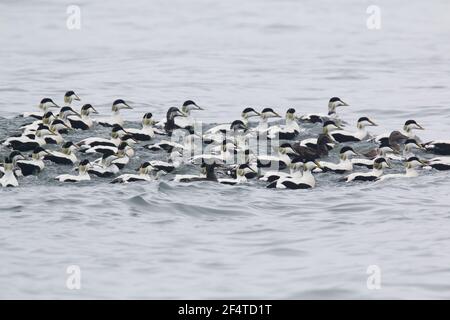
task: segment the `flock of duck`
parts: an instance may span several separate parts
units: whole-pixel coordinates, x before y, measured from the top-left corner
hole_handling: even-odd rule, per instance
[[[112,103],[112,116],[107,119],[92,119],[92,115],[98,113],[95,107],[86,103],[77,111],[73,104],[80,99],[74,91],[67,91],[64,96],[64,103],[62,107],[49,98],[41,99],[38,112],[29,112],[21,115],[31,121],[20,127],[18,132],[1,142],[3,148],[11,149],[0,167],[0,186],[5,187],[17,187],[23,176],[38,175],[50,165],[74,167],[74,171],[54,177],[61,182],[89,181],[93,176],[116,183],[126,183],[157,180],[164,176],[179,183],[209,181],[232,185],[246,183],[250,178],[264,182],[268,188],[289,189],[307,189],[316,187],[315,175],[327,173],[338,175],[337,180],[345,182],[364,181],[382,181],[387,179],[416,177],[420,168],[450,170],[450,140],[423,142],[415,133],[425,129],[414,120],[406,121],[403,128],[375,137],[366,128],[378,125],[368,117],[359,118],[354,132],[345,130],[346,123],[337,116],[337,109],[349,105],[336,96],[328,100],[328,113],[297,116],[294,108],[286,110],[284,124],[270,123],[270,119],[282,117],[270,107],[257,112],[254,108],[246,108],[242,111],[240,119],[203,130],[193,117],[192,112],[203,109],[191,100],[186,101],[179,107],[169,107],[164,120],[155,121],[151,112],[142,115],[142,128],[126,128],[120,111],[133,108],[121,98]],[[75,143],[70,138],[74,131],[92,131],[97,126],[110,127],[110,136],[99,137],[91,136]],[[139,151],[144,150],[158,154],[164,159],[143,161],[137,169],[130,168],[130,161]],[[404,173],[384,174],[386,170],[392,167],[392,163],[404,163]],[[307,127],[320,128],[320,133],[306,139]],[[198,169],[196,174],[180,174],[180,170],[187,166]],[[335,149],[340,157],[338,162],[325,161]],[[270,154],[260,152],[261,144],[269,148]],[[360,142],[364,142],[372,147],[361,150]],[[250,141],[256,141],[258,147],[254,147]],[[252,118],[260,119],[253,123]]]

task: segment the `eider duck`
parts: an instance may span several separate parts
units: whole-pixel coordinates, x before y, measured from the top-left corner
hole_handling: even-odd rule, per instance
[[[343,106],[349,106],[346,102],[342,101],[339,97],[333,97],[329,100],[328,105],[328,113],[327,115],[317,114],[311,114],[305,115],[300,117],[300,120],[313,123],[322,123],[333,118],[336,119],[337,117],[337,108]]]
[[[450,140],[433,140],[435,141],[431,141],[424,144],[425,149],[429,152],[439,155],[450,155]]]
[[[246,173],[249,172],[256,172],[247,164],[240,164],[236,171],[236,177],[235,179],[231,178],[223,178],[217,179],[218,182],[222,184],[233,185],[242,184],[247,182]]]
[[[44,156],[48,154],[48,152],[41,147],[37,147],[33,152],[30,159],[17,160],[16,164],[19,169],[20,169],[22,176],[36,175],[38,174],[44,169],[45,165],[43,160]]]
[[[286,113],[286,121],[284,126],[271,126],[268,131],[268,135],[270,139],[277,138],[281,140],[292,140],[302,131],[300,127],[297,122],[297,118],[295,114],[295,108],[289,108]]]
[[[125,174],[121,175],[110,182],[113,183],[125,183],[138,182],[151,181],[157,179],[149,174],[154,170],[154,169],[150,163],[151,162],[145,162],[138,168],[139,174]]]
[[[88,168],[90,164],[89,160],[85,159],[86,160],[81,161],[78,167],[78,175],[72,175],[66,174],[60,175],[54,178],[54,179],[59,181],[60,182],[78,182],[91,180],[91,179],[88,172]]]
[[[277,181],[281,182],[285,179],[292,178],[300,178],[302,175],[302,171],[299,169],[302,169],[304,164],[303,159],[299,157],[295,157],[291,162],[288,167],[289,167],[289,172],[277,171],[269,171],[264,174],[259,180],[263,181],[272,182]]]
[[[316,140],[315,138],[316,143],[309,143],[304,143],[307,145],[302,145],[302,142],[298,143],[298,142],[293,144],[292,147],[296,154],[297,154],[305,161],[311,160],[315,160],[328,155],[330,149],[329,144],[333,142],[328,134],[321,133]]]
[[[342,174],[353,170],[353,165],[351,160],[350,157],[357,154],[351,146],[346,146],[342,148],[341,149],[339,155],[340,160],[337,164],[329,162],[321,161],[319,161],[320,166],[320,170],[323,172],[332,172],[340,174]]]
[[[18,160],[25,160],[26,158],[18,151],[15,150],[11,152],[8,157],[11,161],[13,166],[13,170],[16,177],[22,176],[22,172],[17,168],[16,164]],[[5,170],[3,166],[2,165],[4,164],[0,164],[0,178],[5,172]]]
[[[93,162],[88,170],[88,173],[102,178],[110,177],[120,172],[120,168],[113,162],[119,159],[112,151],[108,153],[105,152],[102,157],[98,159]]]
[[[336,130],[342,130],[342,127],[336,123],[337,122],[330,120],[328,120],[323,123],[322,130],[322,134],[327,135],[328,135],[331,140],[331,141],[328,145],[328,150],[331,150],[334,146],[334,141],[330,134],[331,133]],[[318,139],[316,138],[309,138],[303,140],[298,143],[302,146],[307,146],[305,147],[315,148],[317,145]]]
[[[350,142],[358,142],[362,141],[366,139],[370,136],[366,129],[367,126],[377,126],[377,124],[367,117],[360,117],[357,122],[357,127],[358,131],[353,133],[342,130],[330,132],[331,137],[337,142],[341,143]]]
[[[251,130],[252,132],[261,133],[267,133],[268,129],[269,129],[268,120],[270,118],[281,118],[281,116],[271,108],[265,108],[261,111],[260,116],[260,120],[258,124],[255,128]]]
[[[355,166],[362,166],[371,169],[373,169],[373,164],[375,159],[378,158],[387,158],[387,154],[388,152],[393,153],[394,151],[389,145],[388,143],[384,142],[382,143],[381,143],[379,147],[368,152],[363,154],[363,155],[367,157],[368,158],[355,158],[351,159],[352,164]]]
[[[166,116],[166,122],[164,126],[164,130],[166,131],[167,135],[171,136],[174,130],[181,129],[175,122],[176,117],[186,117],[186,115],[180,111],[177,107],[172,107],[168,109]],[[192,132],[189,130],[190,133],[194,133]]]
[[[17,187],[19,184],[17,179],[14,173],[12,160],[8,157],[5,158],[3,169],[4,167],[4,173],[2,177],[0,179],[0,186],[5,187]]]
[[[374,162],[372,171],[368,172],[363,172],[353,173],[349,175],[342,179],[340,180],[343,181],[347,182],[358,181],[374,181],[381,177],[383,173],[383,169],[386,168],[390,168],[389,164],[385,158],[377,158]]]
[[[38,112],[26,112],[21,116],[26,117],[31,117],[36,119],[41,120],[44,114],[48,112],[50,108],[60,108],[52,99],[48,98],[45,98],[40,101],[38,108],[42,111]]]
[[[202,107],[198,106],[195,102],[191,100],[187,100],[182,104],[180,112],[182,113],[183,117],[174,119],[174,123],[177,129],[183,129],[189,131],[191,134],[194,133],[194,129],[195,119],[191,116],[191,112],[197,110],[204,110]],[[156,124],[156,127],[165,127],[167,122],[167,116],[166,119],[164,119],[160,121]]]
[[[390,133],[385,133],[378,136],[375,139],[376,142],[380,142],[388,139],[391,145],[395,149],[395,144],[401,144],[409,138],[414,139],[420,143],[422,141],[414,134],[414,130],[423,130],[425,129],[414,120],[407,120],[404,125],[402,131],[394,131]]]
[[[79,114],[79,115],[72,116],[68,116],[67,119],[70,124],[71,128],[75,129],[84,130],[88,130],[93,127],[94,123],[92,119],[90,118],[90,114],[98,114],[98,111],[90,104],[87,104],[83,105]]]
[[[287,143],[282,143],[279,147],[275,148],[278,154],[277,156],[267,155],[257,155],[257,164],[258,168],[264,168],[271,167],[274,165],[281,170],[285,168],[290,164],[291,160],[290,154],[292,156],[297,155],[293,148],[291,144]]]
[[[379,181],[383,181],[388,179],[397,178],[407,178],[416,177],[419,175],[416,169],[416,168],[427,164],[424,161],[420,160],[416,157],[409,157],[405,162],[405,173],[399,174],[391,174],[383,175],[376,180]]]
[[[316,183],[315,179],[311,171],[317,168],[320,168],[320,163],[313,161],[307,161],[303,163],[303,171],[302,175],[296,175],[289,178],[281,179],[279,181],[275,181],[268,185],[267,188],[290,189],[311,189],[315,187]],[[299,161],[302,159],[298,159]]]
[[[106,127],[112,127],[117,124],[123,127],[124,121],[120,114],[120,110],[125,109],[134,109],[129,105],[122,99],[118,99],[113,102],[112,107],[112,114],[113,112],[112,118],[98,121],[98,124],[103,126]]]
[[[137,141],[148,141],[154,138],[155,136],[155,131],[159,134],[163,134],[165,133],[155,128],[152,126],[156,123],[155,122],[152,118],[153,116],[151,112],[144,114],[142,121],[142,129],[130,128],[124,129],[127,133],[131,134],[132,138]]]
[[[450,157],[435,157],[437,158],[433,158],[427,161],[428,166],[429,166],[434,169],[441,171],[445,171],[450,170]]]
[[[44,160],[47,160],[57,164],[64,165],[72,165],[79,161],[78,160],[78,159],[74,152],[79,147],[75,145],[71,141],[64,143],[61,149],[61,151],[48,151],[47,149],[47,153],[48,154],[44,155]]]
[[[258,112],[253,108],[248,107],[243,110],[241,114],[241,121],[244,127],[248,127],[249,123],[249,118],[254,117],[260,116],[260,113]],[[222,131],[228,131],[232,125],[232,124],[227,123],[225,124],[221,124],[213,127],[209,129],[205,132],[205,135],[215,134]]]
[[[209,181],[217,181],[217,178],[214,169],[221,164],[219,164],[215,162],[212,163],[202,163],[200,169],[201,167],[201,170],[200,174],[196,175],[176,175],[174,179],[174,181],[178,182],[182,182],[186,183],[190,182]]]

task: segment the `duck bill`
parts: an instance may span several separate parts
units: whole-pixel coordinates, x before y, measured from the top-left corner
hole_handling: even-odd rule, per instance
[[[94,107],[90,108],[92,109],[92,113],[95,114],[99,114],[99,113]]]
[[[314,162],[319,169],[324,169],[322,167],[318,161],[314,161]]]
[[[281,118],[283,117],[278,114],[279,113],[274,112],[273,115],[273,117],[277,118]]]
[[[65,126],[68,130],[72,130],[74,129],[68,126],[68,125],[64,123],[63,126],[64,124],[64,128]],[[77,112],[77,114],[78,114],[78,113]],[[80,116],[81,118],[81,115]]]
[[[205,110],[205,109],[201,107],[196,104],[194,104],[198,111],[199,110]]]
[[[82,101],[81,100],[77,94],[74,94],[74,100],[78,101]]]
[[[124,107],[121,108],[123,109],[133,109],[131,106],[126,103],[123,103]]]
[[[251,110],[247,113],[246,114],[247,118],[252,117],[257,117],[261,116],[261,113],[253,109]]]
[[[256,173],[256,171],[252,168],[249,166],[247,166],[248,169],[253,172]]]
[[[421,130],[425,130],[425,128],[418,124],[416,125],[416,129]]]
[[[129,132],[122,127],[120,125],[120,128],[117,132],[117,133],[121,131],[122,131],[126,134],[131,134]]]
[[[17,155],[15,159],[17,160],[15,161],[20,160],[26,160],[26,159],[22,154],[18,154],[20,155]]]
[[[349,106],[349,104],[341,100],[340,103],[341,101],[341,106]]]
[[[424,147],[425,146],[421,144],[416,141],[415,145],[416,145],[419,150],[424,150],[425,152],[426,148]]]
[[[369,119],[369,123],[373,126],[377,126],[379,125],[374,122],[370,120]]]

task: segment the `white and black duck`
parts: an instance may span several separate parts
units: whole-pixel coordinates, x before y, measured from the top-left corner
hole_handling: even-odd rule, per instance
[[[431,141],[424,144],[425,149],[429,152],[439,155],[450,155],[450,140],[433,140],[435,141]]]
[[[341,143],[350,142],[358,142],[369,139],[370,135],[365,127],[370,126],[378,126],[372,120],[366,117],[360,117],[357,122],[357,127],[358,131],[354,132],[350,132],[343,130],[334,131],[330,133],[331,137],[337,142]]]
[[[260,113],[258,112],[253,108],[248,107],[243,110],[241,114],[241,120],[240,120],[244,127],[248,127],[249,123],[249,118],[255,117],[259,117]],[[220,132],[229,131],[231,126],[232,128],[232,124],[228,123],[224,123],[226,124],[221,124],[213,127],[209,129],[205,132],[205,135],[216,134]]]
[[[44,160],[47,160],[60,165],[72,165],[78,162],[78,159],[74,151],[80,148],[73,143],[69,141],[69,142],[64,143],[61,148],[61,151],[51,151],[47,150],[48,154],[44,155]]]
[[[353,164],[351,160],[351,156],[358,155],[351,146],[346,146],[341,148],[339,155],[339,163],[335,163],[323,161],[319,161],[320,167],[320,172],[333,172],[338,174],[342,174],[353,170]]]
[[[160,134],[164,134],[164,132],[159,130],[160,129],[152,128],[155,123],[155,122],[152,118],[153,116],[151,112],[144,114],[142,121],[142,129],[130,128],[125,129],[125,131],[131,135],[134,140],[139,141],[148,141],[154,138],[155,137],[155,133]]]
[[[84,130],[88,130],[92,128],[94,124],[94,122],[89,115],[94,114],[98,114],[98,111],[90,104],[86,104],[82,106],[80,113],[73,116],[68,116],[66,120],[70,123],[70,127],[74,129]]]
[[[386,168],[390,168],[390,165],[385,158],[377,158],[374,162],[372,171],[368,172],[361,172],[353,173],[340,180],[345,182],[362,181],[374,181],[380,178],[383,174],[383,169]]]
[[[297,174],[290,177],[280,179],[269,184],[266,188],[289,189],[311,189],[316,187],[316,181],[311,171],[317,168],[320,168],[320,164],[314,161],[306,161],[303,165],[303,171],[301,175]],[[295,161],[301,161],[299,159]]]
[[[8,159],[10,159],[13,165],[13,171],[16,177],[18,177],[22,176],[22,172],[20,170],[16,165],[17,161],[27,159],[18,151],[13,150],[10,154],[9,153]],[[0,178],[5,172],[5,170],[2,163],[1,165],[0,163]]]
[[[31,117],[36,119],[41,120],[44,114],[48,112],[51,108],[57,109],[61,108],[51,99],[49,98],[45,98],[40,101],[38,108],[41,110],[37,112],[26,112],[21,116],[26,117]]]
[[[88,169],[88,173],[95,176],[103,178],[112,177],[120,172],[120,167],[113,162],[117,161],[121,158],[117,156],[111,150],[111,152],[103,154],[101,158],[94,161]]]
[[[13,170],[14,169],[12,161],[13,160],[8,157],[6,157],[4,161],[4,166],[3,164],[4,172],[0,179],[0,186],[5,187],[17,187],[19,184]]]
[[[333,119],[337,119],[337,108],[343,106],[348,106],[348,104],[340,99],[339,97],[331,97],[328,103],[328,111],[327,115],[321,114],[311,114],[305,115],[300,117],[300,120],[313,123],[322,123],[328,120]]]
[[[175,121],[176,117],[186,117],[186,115],[180,111],[177,107],[172,107],[170,108],[169,108],[166,114],[166,121],[164,125],[164,129],[167,135],[171,136],[174,131],[178,129],[183,129],[183,128],[177,125]]]
[[[428,166],[429,166],[434,169],[441,171],[445,171],[450,170],[450,157],[435,157],[437,158],[433,158],[427,161]]]
[[[268,121],[271,118],[281,118],[281,116],[271,108],[265,108],[261,111],[260,115],[260,119],[258,125],[250,131],[257,133],[258,134],[268,134],[268,131],[270,127]]]
[[[331,140],[327,145],[328,149],[329,150],[333,149],[334,145],[334,141],[335,142],[331,136],[331,133],[336,130],[342,130],[342,127],[332,120],[328,120],[323,123],[322,128],[322,133],[323,135],[327,135]],[[316,148],[317,147],[318,139],[319,135],[317,138],[308,138],[303,140],[299,142],[299,145],[312,148]]]
[[[111,138],[109,139],[101,137],[91,137],[81,140],[75,144],[83,150],[85,150],[99,146],[105,146],[116,147],[123,142],[121,138],[128,134],[120,125],[117,124],[112,127],[111,134]]]
[[[218,182],[222,184],[233,185],[242,184],[247,182],[248,180],[246,176],[247,173],[251,172],[255,172],[255,171],[252,167],[247,164],[242,164],[240,165],[239,165],[236,171],[236,178],[221,178],[217,179]]]
[[[428,164],[414,156],[409,158],[405,161],[405,173],[393,174],[389,174],[383,175],[376,180],[381,181],[391,179],[408,178],[417,177],[419,174],[416,169],[417,168]]]
[[[90,162],[86,159],[79,163],[78,170],[78,175],[63,174],[56,177],[55,176],[55,180],[57,180],[61,182],[69,182],[74,183],[83,181],[87,181],[91,180],[90,176],[88,172],[88,167],[90,166]]]
[[[98,120],[98,124],[103,126],[106,127],[112,127],[117,124],[123,127],[124,121],[120,113],[120,110],[129,109],[133,109],[131,106],[122,99],[118,99],[113,102],[111,109],[112,111],[112,117],[108,119],[100,120]]]
[[[12,137],[5,140],[2,144],[6,146],[15,150],[23,152],[32,151],[38,147],[45,146],[47,143],[44,137],[54,136],[55,134],[51,132],[49,127],[42,124],[39,124],[38,128],[34,134],[31,133],[17,137]]]
[[[373,169],[374,160],[377,158],[387,158],[387,153],[393,154],[394,151],[391,147],[388,142],[382,142],[379,146],[378,148],[370,150],[370,151],[363,154],[366,158],[355,158],[351,159],[352,164],[355,166],[365,167],[371,169]]]
[[[285,118],[285,126],[277,126],[277,125],[269,127],[268,134],[269,138],[274,139],[272,138],[277,138],[281,140],[291,140],[295,138],[302,130],[299,125],[297,121],[296,112],[294,108],[291,108],[287,110]]]
[[[278,152],[277,156],[267,155],[261,155],[257,156],[257,164],[258,168],[266,168],[275,166],[281,170],[287,167],[291,162],[291,158],[297,155],[296,151],[295,151],[290,143],[283,143],[278,147],[274,148]]]
[[[124,183],[139,182],[152,181],[157,179],[158,178],[149,174],[155,170],[150,163],[151,162],[144,162],[138,169],[139,173],[137,174],[125,174],[121,175],[113,180],[111,183]]]
[[[17,160],[16,162],[16,166],[20,169],[21,173],[22,176],[26,176],[35,175],[39,174],[45,167],[45,164],[43,160],[44,156],[48,154],[48,152],[41,147],[38,147],[32,152],[31,159],[27,159]]]

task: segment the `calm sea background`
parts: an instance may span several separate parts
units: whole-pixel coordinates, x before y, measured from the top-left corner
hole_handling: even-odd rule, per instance
[[[100,182],[62,186],[53,182],[51,168],[44,178],[28,177],[15,189],[0,189],[0,298],[44,299],[49,298],[330,298],[398,298],[450,298],[450,244],[449,173],[428,171],[415,179],[377,184],[342,184],[324,177],[315,190],[302,192],[268,190],[257,183],[235,187],[207,184],[179,185],[169,181],[121,186]],[[337,95],[352,106],[340,110],[341,117],[352,124],[359,116],[368,116],[381,125],[372,132],[379,133],[400,128],[406,119],[414,119],[428,130],[420,132],[422,139],[450,139],[450,19],[450,2],[443,0],[421,1],[311,1],[278,0],[182,1],[45,1],[3,0],[0,4],[0,140],[17,127],[16,114],[36,109],[39,100],[48,96],[60,104],[65,91],[72,90],[107,116],[112,100],[122,97],[136,108],[123,116],[134,123],[147,111],[162,119],[166,109],[191,98],[206,109],[195,116],[206,123],[220,123],[238,118],[243,107],[272,107],[281,113],[293,106],[298,113],[325,112],[328,99]],[[82,274],[82,290],[66,289],[66,267],[78,264]],[[75,4],[81,8],[81,30],[67,30],[67,6]],[[381,8],[381,30],[368,30],[366,7],[375,4]],[[381,270],[381,290],[369,290],[366,285],[368,265],[377,265]]]

